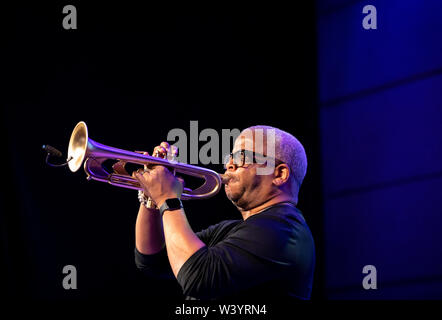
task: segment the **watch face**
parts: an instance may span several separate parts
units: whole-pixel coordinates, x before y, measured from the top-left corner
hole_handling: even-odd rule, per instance
[[[167,205],[169,208],[170,209],[178,209],[182,207],[180,200],[176,198],[172,199],[167,199],[166,201]]]

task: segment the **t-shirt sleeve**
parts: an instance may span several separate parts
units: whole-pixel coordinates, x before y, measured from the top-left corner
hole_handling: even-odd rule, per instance
[[[137,250],[137,248],[134,249],[135,259],[135,264],[138,269],[142,271],[145,275],[158,278],[165,279],[174,279],[175,277],[170,266],[167,255],[167,250],[166,252],[165,246],[162,250],[157,253],[148,255],[143,254]]]
[[[284,231],[279,222],[266,219],[256,219],[243,224],[224,240],[213,246],[206,246],[201,248],[186,261],[179,271],[177,279],[182,288],[185,295],[199,299],[215,299],[233,294],[267,282],[278,277],[279,272],[278,268],[284,268],[288,263],[284,258],[283,250],[290,234],[289,227]]]
[[[226,220],[211,226],[203,230],[196,233],[197,237],[205,244],[208,246],[213,239],[229,231],[232,227],[233,226],[238,223],[238,220]]]
[[[197,237],[205,244],[208,245],[211,238],[217,227],[217,225],[212,225],[205,229],[196,233]]]
[[[138,269],[140,269],[145,274],[149,276],[170,279],[175,279],[167,255],[167,250],[165,246],[162,250],[157,253],[149,255],[146,255],[139,252],[136,247],[134,251],[135,257],[135,263]],[[233,220],[227,220],[215,225],[213,225],[197,233],[197,235],[202,242],[209,246],[210,240],[214,238],[215,234],[228,230],[229,225],[232,225],[236,222]]]

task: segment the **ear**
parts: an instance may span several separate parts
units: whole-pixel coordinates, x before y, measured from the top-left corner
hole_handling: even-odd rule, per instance
[[[279,187],[286,183],[288,180],[290,176],[290,170],[287,164],[280,164],[275,168],[274,173],[273,184]]]

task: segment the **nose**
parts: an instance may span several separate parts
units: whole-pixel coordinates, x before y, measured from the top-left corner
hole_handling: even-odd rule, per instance
[[[228,163],[226,163],[225,168],[226,172],[229,171],[234,171],[236,170],[236,166],[233,162],[233,159],[230,158]]]
[[[226,171],[235,171],[237,167],[236,166],[231,160],[227,165],[226,167]]]

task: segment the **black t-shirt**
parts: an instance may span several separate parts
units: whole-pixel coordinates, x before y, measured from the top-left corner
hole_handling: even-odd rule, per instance
[[[201,231],[196,234],[206,245],[198,250],[183,264],[177,276],[178,282],[181,286],[186,299],[217,300],[246,297],[267,298],[284,298],[289,297],[301,299],[309,299],[311,294],[315,261],[315,253],[314,242],[310,231],[300,211],[292,205],[284,204],[278,204],[267,209],[244,220],[227,220]],[[165,249],[154,255],[144,255],[135,250],[135,259],[137,267],[152,275],[159,277],[173,277]]]

